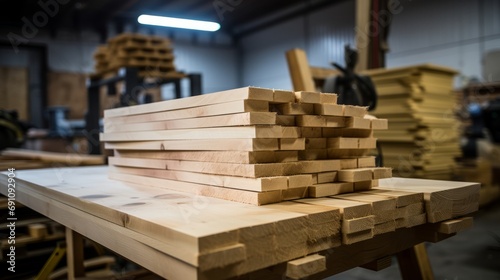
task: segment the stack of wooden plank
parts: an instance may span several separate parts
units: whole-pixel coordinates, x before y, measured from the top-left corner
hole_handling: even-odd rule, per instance
[[[325,257],[329,268],[337,272],[367,263],[382,256],[390,256],[404,249],[424,241],[436,241],[471,226],[472,218],[458,218],[477,210],[479,185],[474,183],[451,182],[415,179],[393,178],[382,179],[373,190],[329,197],[282,202],[258,207],[189,193],[169,190],[169,185],[176,185],[174,181],[154,185],[144,176],[137,184],[107,179],[106,173],[114,167],[61,168],[57,177],[50,169],[20,171],[16,173],[16,198],[28,206],[110,248],[130,259],[153,270],[166,279],[217,279],[243,275],[276,265],[285,264],[287,275],[296,275],[298,266],[302,266],[303,277],[325,269]],[[323,261],[323,267],[309,271],[306,265],[319,259]],[[7,194],[6,181],[6,174],[0,174],[0,192]],[[432,224],[416,225],[425,222],[426,218]]]
[[[378,105],[373,115],[389,119],[389,131],[378,131],[375,135],[379,140],[383,152],[385,165],[393,168],[398,176],[450,180],[455,161],[455,157],[460,156],[459,137],[459,123],[456,118],[454,111],[456,104],[452,88],[454,75],[458,72],[448,68],[426,64],[401,68],[367,71],[375,83],[379,99]]]
[[[115,156],[108,159],[111,166],[110,178],[165,187],[172,189],[258,205],[306,197],[322,197],[351,192],[368,190],[377,184],[378,179],[391,177],[391,168],[375,167],[374,157],[363,156],[365,152],[375,147],[376,140],[373,136],[373,130],[387,128],[387,120],[366,118],[366,107],[336,105],[337,95],[312,92],[296,92],[250,87],[246,87],[211,94],[105,111],[104,132],[101,136],[106,148],[115,150]]]
[[[94,54],[96,75],[104,76],[109,73],[116,73],[117,70],[123,67],[134,67],[138,68],[139,76],[143,77],[164,78],[181,78],[186,75],[175,70],[173,50],[169,39],[160,37],[137,34],[125,33],[109,39],[108,44],[99,46]]]

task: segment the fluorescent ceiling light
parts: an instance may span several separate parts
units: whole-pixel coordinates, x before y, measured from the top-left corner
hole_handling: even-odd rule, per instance
[[[205,31],[212,31],[210,32],[216,31],[220,29],[220,24],[215,22],[185,19],[169,17],[148,15],[142,15],[138,16],[138,22],[142,24],[168,27],[188,29],[198,30]]]

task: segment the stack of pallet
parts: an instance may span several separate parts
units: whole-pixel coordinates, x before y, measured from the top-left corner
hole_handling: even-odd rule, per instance
[[[383,152],[385,165],[393,168],[398,176],[450,180],[455,161],[455,157],[460,156],[459,137],[459,123],[456,119],[454,111],[456,104],[452,90],[453,78],[456,72],[452,69],[430,65],[419,65],[410,67],[379,70],[372,70],[368,72],[376,86],[379,97],[378,106],[373,114],[380,117],[389,119],[390,126],[388,131],[378,131],[375,135],[379,140]]]
[[[377,184],[378,179],[391,177],[391,168],[375,167],[374,157],[364,156],[365,152],[375,147],[376,140],[372,135],[374,130],[387,128],[387,120],[365,118],[366,107],[336,105],[336,95],[311,92],[295,92],[249,87],[182,99],[109,110],[105,111],[104,132],[101,136],[106,148],[115,150],[115,156],[110,158],[111,177],[121,180],[160,186],[176,190],[259,205],[306,197],[322,197],[351,192],[368,190]]]
[[[99,46],[94,54],[96,75],[103,76],[109,73],[116,73],[119,68],[126,67],[134,67],[138,68],[139,76],[142,77],[167,78],[183,78],[184,74],[176,71],[173,61],[174,57],[170,41],[168,39],[154,36],[150,36],[139,34],[121,34],[109,40],[107,45],[103,45]]]

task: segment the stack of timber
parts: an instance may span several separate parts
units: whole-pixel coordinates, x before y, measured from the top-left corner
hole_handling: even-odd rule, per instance
[[[155,36],[151,36],[139,34],[124,33],[110,39],[106,45],[102,45],[98,47],[94,54],[96,76],[105,76],[106,74],[115,73],[122,67],[134,67],[138,68],[138,73],[140,77],[164,78],[181,78],[186,75],[175,70],[173,50],[169,39]]]
[[[107,179],[107,174],[113,166],[61,168],[59,178],[48,169],[20,171],[16,173],[16,199],[39,212],[79,232],[167,279],[212,279],[229,278],[254,273],[268,275],[274,272],[295,279],[337,273],[397,253],[401,250],[425,241],[439,241],[471,226],[472,218],[463,216],[477,211],[479,184],[470,183],[398,178],[380,179],[378,187],[371,190],[332,197],[310,198],[261,206],[250,205],[162,188],[176,182],[165,182],[161,185],[151,184],[144,176],[138,184]],[[5,173],[0,175],[0,193],[8,194]]]
[[[250,87],[236,89],[181,99],[109,110],[105,111],[104,132],[101,136],[106,148],[115,150],[115,156],[109,159],[111,178],[126,181],[157,186],[256,205],[260,205],[307,197],[323,197],[358,191],[366,191],[377,185],[378,179],[391,177],[391,168],[375,167],[375,158],[363,155],[376,146],[376,140],[373,136],[373,130],[387,129],[387,120],[367,118],[365,107],[339,105],[335,94],[311,92],[296,92]]]
[[[389,119],[389,131],[378,131],[374,134],[379,140],[383,152],[385,165],[394,168],[396,176],[450,180],[456,157],[460,156],[459,137],[459,123],[455,116],[456,101],[452,92],[453,78],[457,71],[443,67],[426,64],[401,68],[377,70],[371,70],[367,72],[375,84],[379,98],[378,106],[373,114],[378,117]]]
[[[6,170],[10,168],[18,169],[30,169],[54,167],[58,168],[66,166],[101,165],[105,164],[105,157],[100,155],[90,155],[75,153],[61,153],[12,148],[8,148],[0,153],[0,168]]]

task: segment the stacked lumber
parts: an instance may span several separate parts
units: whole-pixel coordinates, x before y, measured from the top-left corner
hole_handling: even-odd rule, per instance
[[[0,166],[4,171],[10,168],[21,169],[30,169],[54,167],[69,166],[98,165],[106,164],[104,156],[98,155],[89,155],[74,153],[61,153],[12,148],[8,148],[0,153]]]
[[[339,105],[335,94],[308,92],[296,92],[250,87],[245,87],[211,94],[105,111],[104,132],[101,137],[106,149],[113,149],[116,156],[109,158],[110,178],[137,183],[141,183],[251,204],[260,205],[307,197],[324,197],[344,193],[369,190],[381,179],[391,177],[391,168],[375,167],[375,158],[363,155],[375,147],[376,141],[372,131],[387,128],[387,121],[382,119],[366,118],[366,107]]]
[[[94,54],[96,76],[103,76],[110,73],[116,73],[121,67],[134,67],[138,68],[138,73],[140,77],[166,78],[181,78],[186,75],[175,70],[173,50],[169,39],[160,37],[139,34],[125,33],[109,39],[107,45],[102,45],[97,48]]]
[[[464,216],[477,210],[479,185],[474,183],[450,182],[416,179],[390,178],[379,180],[379,186],[372,190],[329,197],[282,202],[258,207],[169,189],[149,184],[147,179],[137,184],[107,179],[107,174],[112,167],[61,168],[59,177],[48,170],[29,170],[16,172],[17,199],[28,206],[86,236],[168,279],[219,279],[274,271],[292,278],[303,278],[326,270],[337,273],[372,261],[425,241],[437,241],[470,227],[473,219]],[[6,195],[7,189],[1,182],[5,182],[6,174],[0,174],[0,191]],[[423,213],[427,224],[417,225]]]
[[[377,89],[379,100],[378,105],[373,114],[378,117],[390,119],[389,131],[378,131],[374,134],[379,140],[383,152],[385,165],[393,168],[398,176],[450,180],[456,157],[460,156],[459,137],[459,123],[455,117],[454,110],[456,106],[456,101],[452,92],[453,78],[457,71],[448,68],[425,64],[401,68],[368,71]]]

